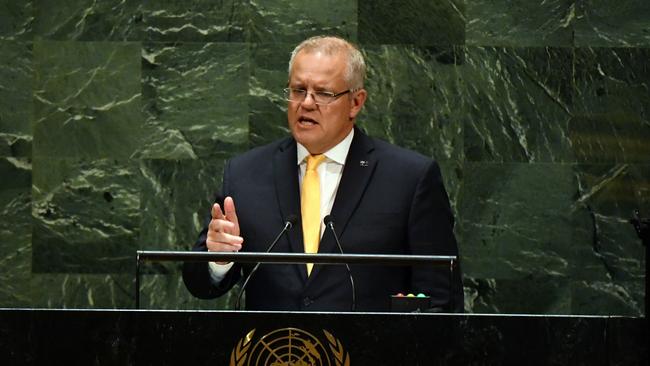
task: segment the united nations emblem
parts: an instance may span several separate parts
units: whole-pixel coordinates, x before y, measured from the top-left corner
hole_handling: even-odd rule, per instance
[[[350,359],[339,340],[326,330],[322,330],[325,341],[325,346],[320,339],[306,331],[296,328],[283,328],[269,332],[254,342],[255,329],[251,330],[247,335],[240,340],[232,351],[230,361],[230,366],[350,366]]]

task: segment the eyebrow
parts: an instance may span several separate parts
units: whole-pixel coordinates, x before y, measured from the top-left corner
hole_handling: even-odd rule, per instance
[[[303,80],[297,79],[299,80],[295,80],[294,79],[293,84],[291,79],[289,79],[287,85],[288,87],[295,88],[307,89],[306,84]],[[326,91],[330,92],[335,88],[332,86],[324,86],[321,84],[316,84],[313,88],[314,91]],[[326,82],[332,82],[330,81],[332,80],[328,81]]]
[[[288,83],[288,87],[296,89],[302,89],[306,90],[308,89],[303,82],[297,82],[293,84],[292,83]],[[332,92],[330,88],[318,85],[313,87],[313,90],[317,92]]]

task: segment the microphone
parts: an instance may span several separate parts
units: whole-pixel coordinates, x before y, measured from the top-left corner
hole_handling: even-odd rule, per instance
[[[284,227],[275,238],[271,244],[266,251],[267,254],[272,250],[279,240],[283,234],[292,229],[292,228],[296,223],[298,219],[295,214],[291,214],[287,216]],[[258,262],[251,271],[246,278],[239,292],[235,306],[236,310],[240,310],[240,304],[241,298],[248,283],[262,262]]]
[[[334,224],[333,220],[330,215],[326,215],[324,219],[325,226],[330,228],[334,236],[336,243],[341,254],[344,254],[343,250],[338,237],[334,228]],[[351,292],[352,298],[352,302],[351,311],[354,312],[356,308],[356,291],[352,274],[348,263],[344,263],[348,272],[351,285],[352,293]]]

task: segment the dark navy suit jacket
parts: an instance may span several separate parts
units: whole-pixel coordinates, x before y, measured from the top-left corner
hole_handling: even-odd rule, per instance
[[[356,128],[331,213],[344,253],[459,255],[453,231],[454,220],[437,162],[419,154],[369,137]],[[233,196],[244,241],[242,251],[265,252],[290,215],[300,216],[300,196],[296,144],[293,138],[287,138],[252,150],[229,161],[224,170],[222,196],[216,198],[221,205],[225,196]],[[304,264],[262,264],[248,285],[246,292],[246,308],[252,310],[350,311],[351,303],[349,276],[343,265],[315,265],[309,277]],[[357,292],[357,311],[388,311],[391,294],[421,292],[431,296],[432,306],[448,311],[463,311],[463,293],[459,266],[451,282],[448,268],[425,266],[404,267],[356,265],[351,267]],[[253,265],[235,265],[217,287],[211,282],[207,263],[189,262],[184,265],[183,277],[188,290],[198,298],[214,298],[227,292]],[[299,221],[276,245],[274,252],[303,252],[302,229]],[[331,231],[325,230],[318,253],[339,253]],[[206,251],[206,228],[201,233],[193,250]]]

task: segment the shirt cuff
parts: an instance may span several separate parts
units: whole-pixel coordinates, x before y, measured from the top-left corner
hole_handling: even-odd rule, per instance
[[[214,285],[219,285],[233,265],[234,265],[234,261],[227,264],[219,264],[215,262],[209,262],[209,271],[211,279]]]

